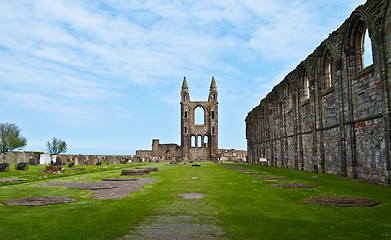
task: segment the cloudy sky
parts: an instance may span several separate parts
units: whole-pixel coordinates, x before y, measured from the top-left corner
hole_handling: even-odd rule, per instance
[[[333,31],[337,29],[358,5],[363,4],[365,0],[201,0],[194,1],[135,0],[2,0],[0,6],[0,122],[16,123],[22,130],[21,134],[27,138],[29,144],[24,149],[45,151],[45,143],[54,137],[60,137],[68,143],[68,154],[134,154],[137,149],[150,149],[152,138],[159,138],[162,143],[180,143],[180,93],[183,76],[187,78],[191,100],[207,100],[211,78],[215,76],[219,94],[219,148],[246,149],[245,128],[245,116],[267,93],[303,60]]]

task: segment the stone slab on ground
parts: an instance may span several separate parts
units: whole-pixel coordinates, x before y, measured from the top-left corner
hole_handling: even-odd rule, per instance
[[[94,194],[91,196],[95,199],[121,199],[131,194],[132,193],[143,189],[143,186],[149,183],[156,182],[156,179],[148,178],[138,178],[138,181],[112,181],[90,182],[75,182],[55,181],[39,184],[34,186],[62,186],[71,188],[76,189],[82,189],[91,190]]]
[[[129,239],[145,240],[149,239],[170,240],[194,240],[192,239],[205,240],[222,239],[225,233],[217,217],[217,209],[213,209],[210,205],[206,206],[201,199],[188,200],[180,198],[169,205],[156,210],[154,214],[143,219],[140,224],[133,229],[126,235],[118,239],[122,240]]]
[[[309,184],[297,183],[284,183],[282,184],[276,184],[270,185],[268,186],[274,187],[291,188],[313,188],[318,186],[316,185]]]
[[[123,178],[117,177],[119,178],[104,178],[100,180],[102,181],[136,181],[140,179],[138,178]]]
[[[145,169],[146,168],[142,169],[124,169],[121,171],[121,175],[149,175],[151,171],[149,169]]]
[[[257,178],[253,178],[251,179],[258,180],[279,180],[288,179],[285,177],[255,177]]]
[[[6,205],[30,206],[39,206],[50,205],[68,203],[76,202],[78,200],[67,197],[46,196],[40,196],[36,197],[18,198],[17,198],[5,201],[2,202]]]
[[[194,216],[153,216],[153,217],[146,219],[144,223],[138,227],[128,235],[123,236],[120,240],[130,239],[145,240],[149,239],[164,240],[190,240],[194,239],[205,240],[212,240],[218,238],[218,236],[223,234],[222,229],[214,224],[215,219],[210,217]]]
[[[246,173],[246,175],[268,175],[268,173],[256,173],[252,172],[250,173]]]
[[[380,202],[364,198],[343,197],[313,197],[315,198],[311,198],[303,200],[302,201],[302,202],[309,203],[325,205],[329,205],[343,207],[364,206],[374,206],[380,204]]]
[[[26,179],[16,178],[2,178],[4,179],[0,179],[0,182],[8,182],[23,181],[28,181]]]

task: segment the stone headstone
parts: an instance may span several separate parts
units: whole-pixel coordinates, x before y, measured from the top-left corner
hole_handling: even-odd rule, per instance
[[[75,162],[71,162],[68,164],[68,168],[70,168],[74,166],[75,164]]]
[[[7,152],[5,155],[6,161],[5,159],[6,163],[11,163],[9,164],[16,162],[14,161],[15,157],[14,154],[11,152]]]
[[[37,162],[35,158],[34,157],[30,157],[28,162],[30,166],[31,165],[37,166],[35,165],[37,165]]]
[[[17,152],[15,155],[16,163],[18,163],[27,162],[26,155],[24,152]]]
[[[19,162],[21,163],[17,163],[16,166],[16,170],[28,170],[28,166],[27,162]]]
[[[56,157],[55,166],[62,166],[62,160],[60,156],[58,156]]]
[[[0,172],[9,172],[9,163],[0,163]]]
[[[46,153],[45,154],[41,154],[40,157],[40,164],[49,165],[50,165],[51,159],[50,154]]]

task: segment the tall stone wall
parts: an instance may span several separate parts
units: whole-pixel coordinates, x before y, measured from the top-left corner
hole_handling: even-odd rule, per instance
[[[391,79],[391,11],[390,0],[368,0],[366,4],[359,6],[342,25],[321,43],[319,47],[282,80],[246,117],[246,130],[248,161],[253,164],[258,164],[260,158],[267,158],[270,165],[274,166],[336,174],[341,176],[390,185],[390,136],[391,136],[389,87]],[[364,38],[366,30],[368,30],[372,45],[373,64],[364,67],[363,55],[364,50]]]

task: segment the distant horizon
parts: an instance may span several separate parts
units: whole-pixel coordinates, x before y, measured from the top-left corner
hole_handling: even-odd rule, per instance
[[[180,145],[180,93],[183,77],[186,76],[191,100],[207,101],[210,81],[214,75],[219,93],[219,149],[246,150],[245,119],[248,113],[290,72],[318,47],[329,34],[340,27],[356,7],[366,2],[365,0],[302,0],[282,1],[253,0],[212,2],[203,0],[195,2],[177,1],[155,1],[131,2],[123,0],[111,1],[62,0],[50,1],[33,0],[27,1],[16,0],[3,2],[0,13],[2,34],[0,38],[0,90],[2,115],[0,121],[17,124],[27,141],[26,151],[46,151],[46,142],[55,137],[63,139],[68,145],[68,154],[99,155],[134,155],[137,150],[151,150],[151,139],[159,139],[161,143],[172,143]]]

